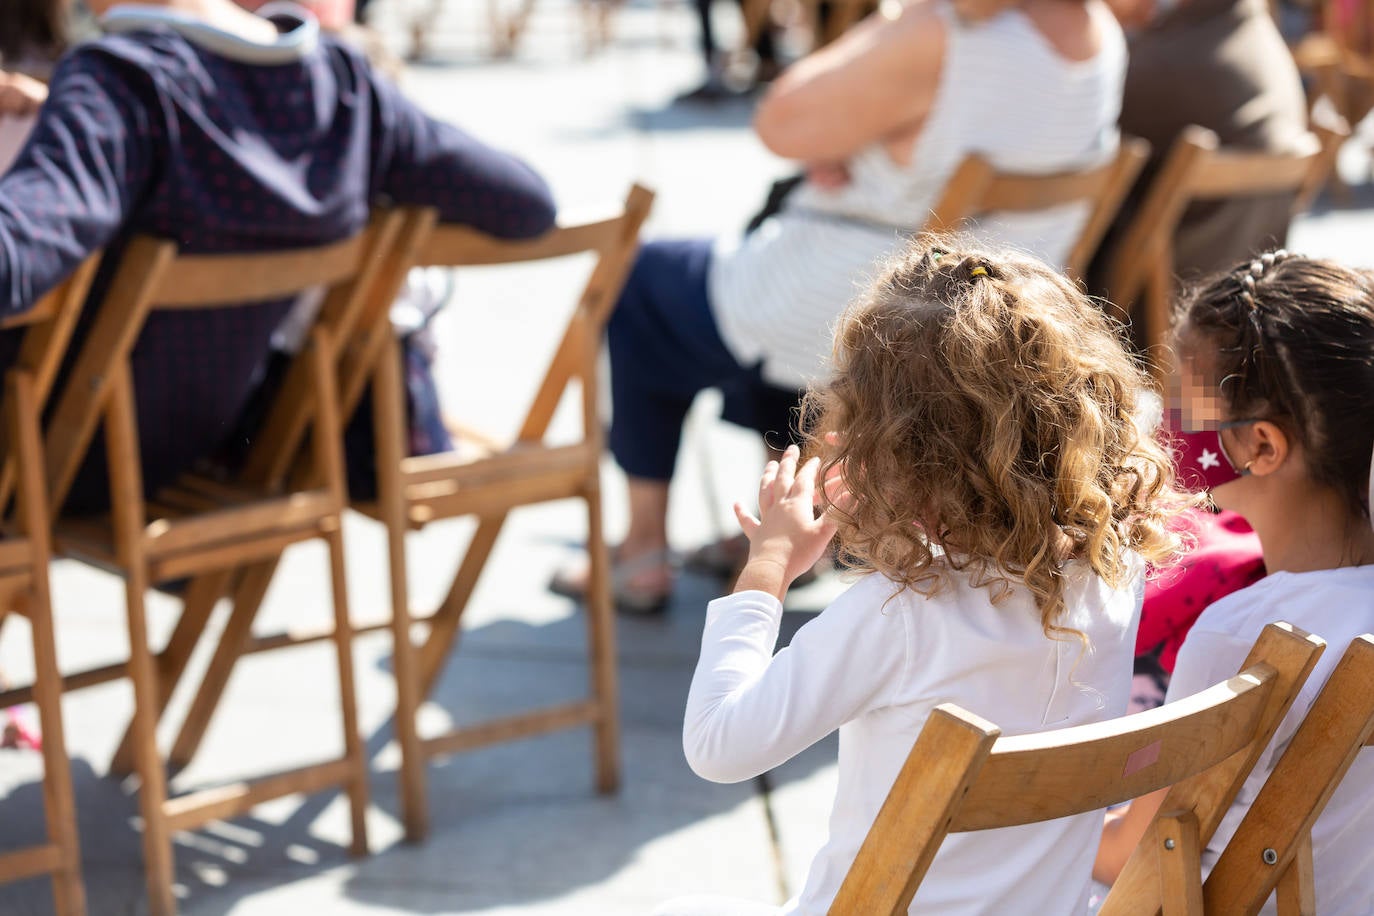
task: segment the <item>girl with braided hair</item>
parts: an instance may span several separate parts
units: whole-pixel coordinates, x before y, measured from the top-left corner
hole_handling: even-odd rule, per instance
[[[1370,490],[1374,467],[1374,281],[1369,274],[1279,250],[1211,278],[1185,298],[1176,321],[1178,458],[1183,482],[1208,490],[1215,505],[1241,514],[1258,534],[1269,576],[1214,603],[1201,614],[1183,642],[1169,689],[1169,699],[1188,695],[1236,673],[1264,625],[1282,619],[1324,638],[1329,646],[1211,841],[1203,862],[1209,867],[1227,842],[1350,640],[1374,629],[1374,529],[1371,525]],[[1323,914],[1370,914],[1374,903],[1374,754],[1358,757],[1312,830],[1317,908]],[[1094,872],[1100,881],[1113,881],[1163,799],[1160,792],[1110,816]]]
[[[782,913],[825,913],[922,726],[937,703],[956,702],[1014,734],[1100,721],[1126,712],[1144,565],[1166,563],[1179,545],[1168,523],[1188,498],[1173,487],[1173,466],[1140,408],[1147,377],[1123,346],[1120,330],[1073,283],[1035,259],[922,236],[842,318],[835,339],[835,375],[806,396],[810,458],[791,448],[761,477],[758,518],[735,506],[751,552],[732,594],[711,603],[685,716],[684,749],[695,772],[715,782],[737,782],[765,773],[838,728],[840,736],[839,783],[826,844],[813,861],[803,892]],[[915,910],[944,914],[1072,913],[1086,900],[1100,816],[1090,813],[1040,824],[954,835],[945,840],[915,899]],[[860,579],[774,655],[784,596],[790,584],[826,550],[833,537]],[[706,897],[668,903],[659,916],[776,913],[778,908]]]

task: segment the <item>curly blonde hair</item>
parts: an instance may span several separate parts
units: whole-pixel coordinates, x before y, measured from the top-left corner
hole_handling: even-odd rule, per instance
[[[934,595],[948,570],[968,570],[975,586],[992,588],[995,602],[1023,583],[1035,597],[1046,636],[1083,635],[1058,624],[1064,610],[1065,564],[1080,558],[1114,589],[1125,586],[1139,557],[1158,565],[1170,561],[1182,547],[1168,521],[1194,500],[1175,487],[1171,458],[1140,417],[1150,378],[1123,346],[1121,329],[1067,279],[1031,257],[979,248],[960,239],[924,235],[917,239],[842,316],[835,338],[835,373],[829,382],[808,392],[804,408],[809,451],[821,457],[823,475],[837,469],[854,500],[834,510],[846,564],[882,573],[900,585]]]

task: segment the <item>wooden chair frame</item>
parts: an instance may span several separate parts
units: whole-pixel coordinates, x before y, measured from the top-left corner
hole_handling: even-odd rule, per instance
[[[602,532],[599,473],[602,433],[597,411],[596,361],[603,330],[637,250],[639,230],[652,202],[651,191],[635,186],[622,211],[613,217],[558,229],[530,241],[500,241],[460,226],[436,227],[436,213],[428,209],[407,210],[386,265],[374,284],[368,303],[336,336],[347,343],[338,355],[339,416],[351,418],[371,381],[377,442],[378,500],[354,507],[387,524],[393,610],[389,621],[355,627],[357,633],[389,629],[393,634],[398,697],[395,727],[402,754],[401,793],[408,840],[419,841],[428,833],[424,768],[428,758],[585,724],[596,728],[597,788],[606,793],[618,786],[618,717],[609,562]],[[550,259],[592,252],[600,255],[513,446],[487,455],[474,461],[450,453],[408,458],[399,352],[389,318],[390,306],[411,266],[478,266]],[[423,739],[416,732],[416,714],[456,643],[463,612],[511,508],[571,496],[587,501],[592,579],[587,605],[592,664],[592,697]],[[184,766],[193,756],[223,687],[215,672],[230,669],[240,654],[318,641],[324,634],[301,632],[252,637],[238,616],[250,621],[276,567],[266,564],[246,570],[229,624],[241,631],[243,639],[223,640],[174,745],[169,759]],[[429,616],[411,616],[407,586],[404,535],[436,520],[476,514],[480,521],[443,603]],[[553,449],[541,442],[564,391],[574,379],[580,383],[584,425],[584,442]],[[283,447],[274,453],[273,475],[290,472],[304,419],[282,414],[266,434]],[[411,641],[411,624],[426,623],[429,638],[417,649]]]
[[[534,241],[499,241],[461,227],[434,227],[416,251],[415,265],[452,267],[532,262],[594,252],[598,258],[513,444],[471,461],[451,453],[407,458],[399,348],[386,324],[375,328],[377,353],[372,365],[379,491],[377,504],[357,507],[385,523],[388,534],[398,705],[395,725],[402,752],[401,791],[408,838],[421,839],[428,831],[424,764],[432,757],[580,726],[592,726],[598,791],[613,792],[619,785],[619,721],[614,621],[609,558],[603,531],[600,472],[604,436],[598,410],[598,356],[607,324],[638,249],[640,229],[652,205],[653,193],[637,185],[631,188],[621,212],[602,220],[561,227]],[[445,661],[455,647],[464,611],[509,512],[520,506],[567,498],[582,498],[587,508],[590,573],[586,605],[590,668],[590,698],[497,719],[424,739],[418,734],[418,706],[432,691]],[[430,634],[418,650],[411,645],[411,614],[406,582],[405,534],[438,519],[475,515],[480,521],[444,600],[427,619]],[[579,383],[583,439],[572,445],[549,446],[543,440],[558,405],[572,382]],[[432,213],[413,214],[417,237],[434,218]]]
[[[1149,155],[1149,143],[1137,138],[1123,138],[1116,155],[1107,163],[1089,170],[1046,175],[1028,175],[1000,173],[982,157],[969,156],[950,178],[924,229],[933,232],[957,231],[962,223],[981,214],[999,212],[1025,213],[1077,202],[1092,201],[1091,210],[1064,264],[1065,273],[1076,278],[1083,275]]]
[[[4,441],[0,445],[0,511],[14,504],[13,521],[6,521],[4,539],[0,541],[0,624],[10,612],[28,618],[36,676],[31,691],[38,711],[43,740],[43,796],[48,842],[0,854],[0,883],[46,874],[50,875],[55,912],[60,916],[82,916],[86,911],[73,790],[61,711],[62,684],[56,653],[48,574],[51,552],[51,532],[47,514],[39,415],[78,318],[98,262],[98,256],[84,263],[68,280],[26,312],[0,322],[0,330],[26,328],[17,363],[6,380]]]
[[[1341,127],[1314,127],[1306,150],[1292,156],[1221,149],[1215,133],[1196,126],[1187,128],[1169,152],[1108,266],[1108,287],[1112,300],[1123,316],[1141,324],[1139,336],[1161,379],[1168,373],[1166,338],[1170,327],[1175,272],[1172,241],[1187,205],[1199,201],[1290,192],[1295,195],[1295,212],[1303,211],[1320,189],[1334,163],[1343,134]]]
[[[149,908],[155,916],[174,913],[172,833],[240,814],[269,799],[341,786],[351,805],[353,854],[366,854],[367,765],[357,718],[341,527],[347,501],[331,330],[360,315],[402,220],[395,213],[376,218],[364,233],[334,245],[282,253],[224,256],[178,256],[174,243],[141,236],[129,244],[46,429],[47,508],[53,517],[63,503],[97,428],[104,427],[113,507],[109,519],[58,519],[55,528],[58,550],[115,572],[125,578],[130,660],[65,678],[67,690],[129,676],[136,694],[133,720],[113,769],[132,756],[139,777]],[[263,778],[170,799],[155,733],[158,720],[219,598],[228,591],[235,603],[206,677],[224,683],[241,651],[267,583],[252,577],[254,569],[273,568],[288,545],[319,538],[329,551],[335,625],[323,636],[336,646],[345,750],[342,758]],[[329,289],[305,353],[295,360],[242,477],[232,483],[191,475],[144,501],[129,357],[145,318],[152,310],[202,308],[286,298],[321,285]],[[157,582],[187,577],[183,613],[166,648],[154,656],[148,642],[144,605],[147,589]],[[276,432],[287,415],[301,418],[301,434],[310,429],[310,485],[293,487],[286,474],[299,449],[286,460]]]
[[[1272,894],[1277,894],[1278,916],[1311,916],[1316,910],[1311,838],[1312,827],[1360,751],[1374,745],[1374,637],[1366,634],[1353,641],[1335,668],[1204,883],[1203,900],[1208,911],[1256,915]]]
[[[831,907],[832,916],[904,915],[947,833],[1019,825],[1090,812],[1173,785],[1161,811],[1100,912],[1112,916],[1129,913],[1201,914],[1200,853],[1314,666],[1324,646],[1321,640],[1281,623],[1266,627],[1237,676],[1199,694],[1156,709],[1103,723],[1002,739],[998,727],[949,703],[936,708],[919,735]]]

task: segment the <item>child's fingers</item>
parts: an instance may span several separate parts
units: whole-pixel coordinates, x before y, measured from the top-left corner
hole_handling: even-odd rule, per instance
[[[779,472],[779,461],[769,461],[766,465],[760,480],[758,501],[761,510],[772,505],[774,501],[773,487]]]
[[[796,446],[792,445],[786,449],[780,462],[774,488],[777,497],[781,498],[790,492],[795,479],[797,465],[800,453]]]
[[[794,497],[802,497],[808,494],[814,493],[821,460],[817,457],[813,457],[804,463],[797,474],[789,493]]]
[[[759,519],[754,516],[745,508],[743,503],[736,501],[733,505],[734,512],[742,530],[746,536],[750,536],[760,527],[761,523]]]

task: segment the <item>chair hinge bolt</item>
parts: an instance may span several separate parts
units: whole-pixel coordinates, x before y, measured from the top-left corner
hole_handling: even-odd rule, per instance
[[[1265,864],[1272,866],[1278,863],[1278,853],[1272,848],[1265,848],[1262,853],[1262,858]]]

